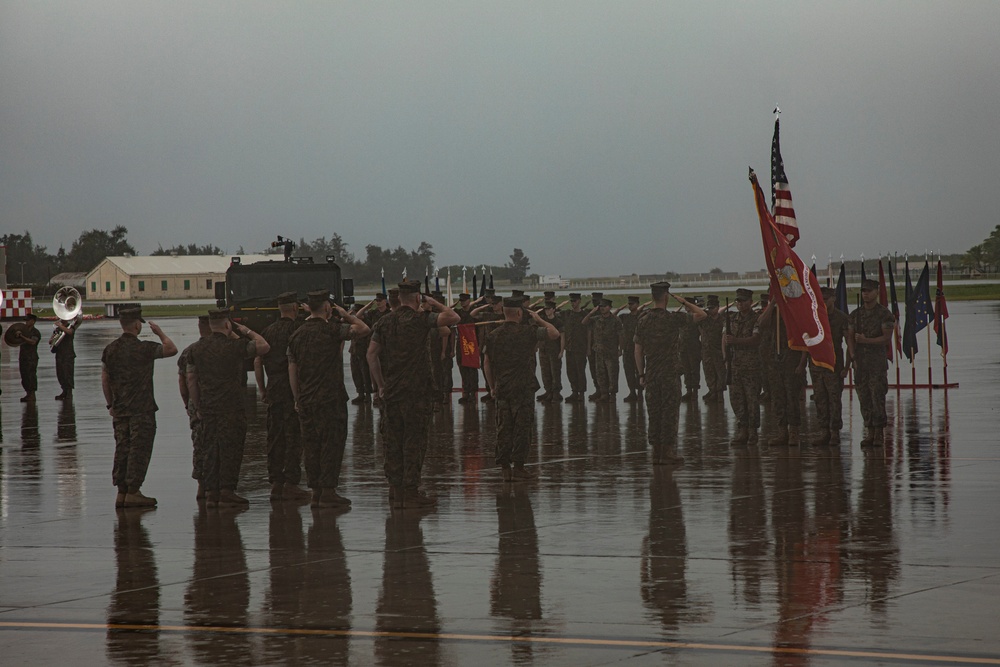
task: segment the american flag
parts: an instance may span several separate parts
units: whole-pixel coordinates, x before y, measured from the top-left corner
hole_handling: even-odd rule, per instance
[[[772,190],[772,216],[777,227],[785,235],[790,247],[794,247],[796,242],[799,238],[799,231],[788,183],[780,151],[779,130],[779,120],[776,118],[772,146],[771,174]]]

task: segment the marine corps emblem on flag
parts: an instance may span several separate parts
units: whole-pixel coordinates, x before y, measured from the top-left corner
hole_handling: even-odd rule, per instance
[[[461,352],[460,363],[462,366],[470,368],[480,368],[480,364],[479,347],[474,324],[462,324],[457,327],[459,336],[460,352]]]

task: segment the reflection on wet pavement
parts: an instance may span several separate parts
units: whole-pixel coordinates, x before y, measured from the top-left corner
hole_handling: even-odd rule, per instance
[[[95,323],[79,331],[75,400],[19,404],[17,391],[0,395],[0,644],[4,664],[467,665],[737,664],[786,665],[931,661],[1000,664],[996,619],[1000,617],[1000,459],[995,444],[1000,427],[993,390],[1000,379],[1000,359],[990,342],[1000,333],[1000,310],[994,304],[951,305],[949,375],[962,383],[958,391],[891,391],[885,449],[861,451],[858,400],[845,392],[843,443],[831,448],[728,447],[734,424],[727,404],[684,404],[678,443],[684,466],[653,469],[645,442],[645,409],[640,403],[539,405],[529,463],[540,473],[537,482],[503,485],[493,464],[494,412],[490,404],[458,405],[434,412],[424,478],[441,503],[435,511],[390,510],[381,466],[380,411],[369,406],[351,406],[343,479],[354,506],[346,513],[268,500],[263,410],[250,386],[246,394],[249,429],[240,489],[253,502],[247,511],[207,509],[195,503],[188,424],[177,396],[176,369],[162,361],[155,370],[159,430],[146,487],[161,503],[155,511],[114,510],[110,473],[113,437],[99,388],[99,353],[116,334],[113,323]],[[181,348],[198,336],[192,319],[160,322]],[[55,373],[42,360],[39,397],[56,393]],[[4,387],[17,385],[16,365],[5,352],[0,377]],[[816,411],[805,401],[803,432],[809,432]],[[763,433],[773,417],[765,406]]]

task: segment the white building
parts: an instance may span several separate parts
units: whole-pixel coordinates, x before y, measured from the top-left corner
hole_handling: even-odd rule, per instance
[[[124,256],[108,257],[86,275],[86,299],[100,301],[198,298],[203,299],[214,298],[214,286],[216,282],[225,280],[225,274],[230,265],[232,256],[191,255],[187,256]],[[243,265],[282,257],[271,255],[238,255]]]

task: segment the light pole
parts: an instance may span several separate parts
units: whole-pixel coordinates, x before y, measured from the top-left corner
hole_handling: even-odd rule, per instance
[[[21,283],[22,287],[25,283],[24,282],[24,265],[28,262],[19,262],[21,270]]]

